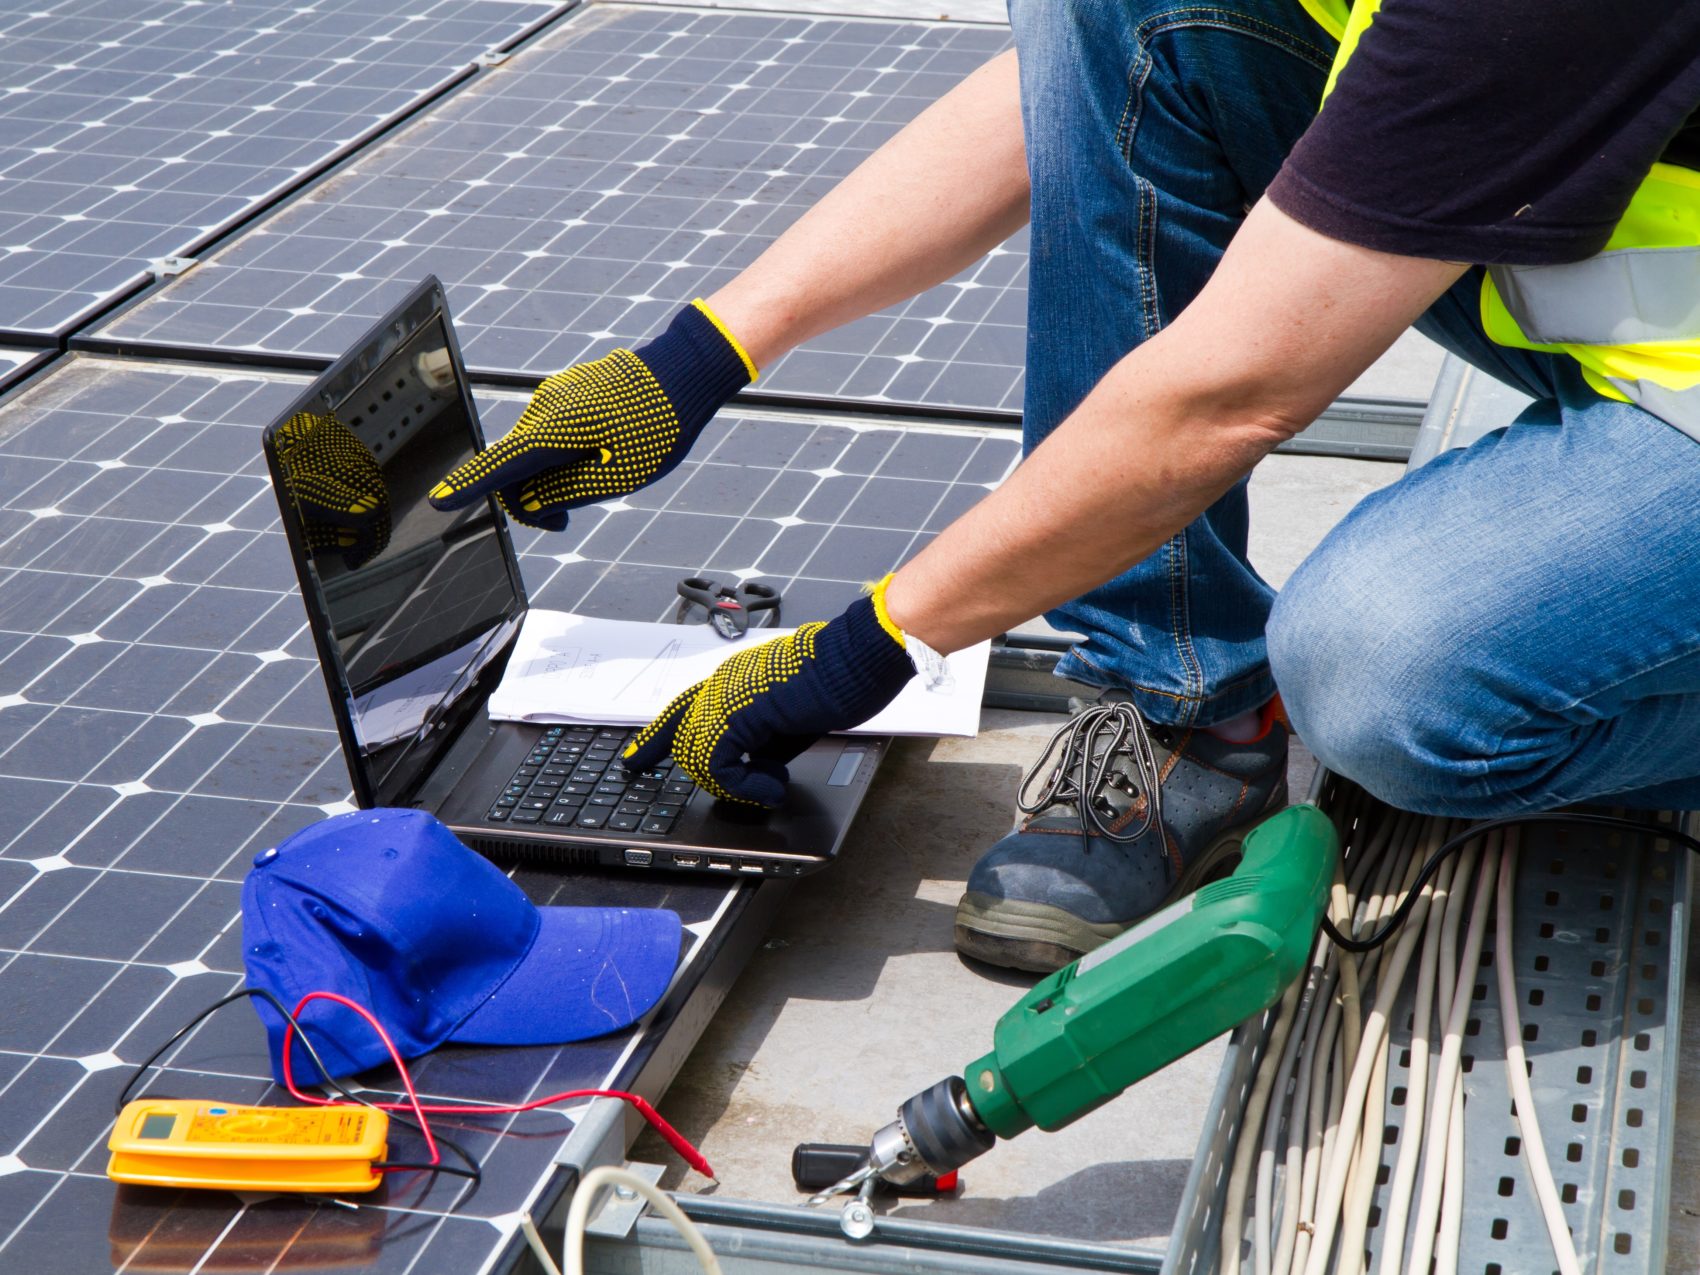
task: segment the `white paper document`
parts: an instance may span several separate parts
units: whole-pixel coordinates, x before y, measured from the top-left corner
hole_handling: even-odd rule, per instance
[[[722,661],[739,651],[790,633],[793,629],[755,629],[735,643],[721,638],[707,625],[680,625],[603,620],[564,612],[534,609],[528,612],[502,681],[487,703],[490,718],[538,723],[592,722],[611,725],[646,725],[678,694],[711,674]],[[949,683],[931,691],[916,677],[883,712],[850,733],[883,735],[968,736],[976,735],[989,655],[989,643],[982,643],[948,657]]]

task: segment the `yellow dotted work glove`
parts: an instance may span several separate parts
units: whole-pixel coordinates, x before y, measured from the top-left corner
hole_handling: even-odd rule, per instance
[[[787,764],[824,734],[861,725],[890,703],[915,672],[901,632],[884,612],[883,581],[833,621],[803,625],[795,634],[737,652],[721,664],[714,674],[674,699],[658,718],[637,735],[626,754],[628,769],[642,770],[653,766],[669,753],[702,788],[718,798],[772,807],[780,805],[788,784]]]
[[[358,437],[335,416],[300,411],[288,419],[275,435],[275,447],[286,485],[300,512],[307,546],[312,555],[338,551],[351,571],[383,551],[391,532],[390,500],[379,464]]]
[[[502,440],[450,472],[430,493],[431,503],[442,510],[458,509],[494,492],[511,519],[547,530],[564,530],[572,508],[637,490],[666,474],[682,459],[716,410],[758,375],[752,361],[700,299],[680,312],[662,335],[638,350],[618,349],[604,357],[551,376],[540,385],[515,428]]]

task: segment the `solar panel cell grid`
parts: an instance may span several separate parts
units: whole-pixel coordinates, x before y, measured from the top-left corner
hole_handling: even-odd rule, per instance
[[[198,347],[331,357],[383,310],[384,284],[434,273],[448,282],[469,363],[477,371],[538,376],[655,333],[683,301],[713,292],[904,123],[1008,43],[1007,31],[986,27],[609,7],[579,13],[491,76],[446,100],[428,116],[102,330],[99,338],[174,348]],[[814,341],[764,371],[762,392],[1007,411],[1019,410],[1025,337],[1025,235],[1021,235],[948,284]]]
[[[549,1114],[454,1131],[484,1163],[485,1188],[469,1198],[452,1178],[395,1180],[357,1212],[305,1200],[240,1201],[220,1194],[118,1191],[103,1175],[109,1111],[129,1066],[242,976],[239,886],[255,852],[347,803],[348,781],[258,446],[258,431],[300,392],[302,376],[76,357],[0,403],[0,1006],[0,1270],[264,1268],[306,1264],[386,1271],[481,1269],[512,1232],[503,1218],[543,1180],[568,1121]],[[492,373],[539,374],[654,332],[690,296],[712,291],[894,130],[1008,41],[994,28],[605,6],[574,18],[540,42],[122,317],[112,332],[179,351],[337,356],[420,274],[448,277],[471,363]],[[143,276],[148,260],[205,240],[443,84],[475,55],[561,7],[541,0],[43,1],[0,21],[0,334],[63,335]],[[683,574],[766,580],[785,592],[785,623],[830,617],[1008,475],[1019,447],[1009,433],[737,411],[713,421],[688,460],[655,487],[576,513],[565,534],[515,533],[532,603],[625,618],[670,618]],[[1018,407],[1025,304],[1024,245],[1018,239],[948,286],[812,344],[762,377],[774,392],[1002,409]],[[512,1100],[632,1074],[656,1044],[631,1032],[562,1048],[439,1051],[415,1070],[423,1093]],[[686,923],[688,953],[715,952],[755,889],[661,878],[515,873],[538,902],[673,907]],[[254,1015],[237,1007],[202,1026],[154,1090],[242,1102],[272,1098]],[[481,395],[486,434],[506,432],[527,396]],[[32,371],[49,354],[0,349],[0,385]]]
[[[853,601],[866,581],[878,578],[922,549],[943,527],[1001,482],[1018,460],[1019,443],[1005,431],[922,430],[824,421],[764,419],[725,411],[708,426],[687,460],[660,482],[613,501],[576,510],[564,534],[517,530],[516,543],[533,605],[633,620],[669,620],[677,603],[675,585],[686,574],[706,574],[723,580],[758,579],[782,590],[784,624],[831,618]],[[520,405],[509,399],[483,411],[486,429],[494,436],[516,419]]]
[[[37,7],[0,16],[0,331],[58,335],[147,275],[149,259],[185,252],[441,86],[487,48],[511,40],[560,6],[540,0],[417,0],[403,7],[377,0],[133,0],[118,7],[100,0],[48,0]]]
[[[128,1067],[241,978],[239,887],[255,852],[345,804],[348,784],[258,447],[259,426],[289,406],[304,378],[77,358],[0,405],[0,900],[0,1218],[0,1269],[97,1269],[105,1259],[188,1269],[210,1251],[231,1263],[346,1259],[373,1271],[477,1268],[506,1233],[477,1219],[506,1214],[544,1177],[567,1122],[541,1115],[453,1133],[484,1161],[485,1187],[466,1200],[456,1179],[407,1180],[350,1218],[309,1200],[248,1206],[222,1194],[117,1191],[103,1175],[111,1106]],[[704,569],[738,577],[758,570],[787,588],[789,621],[828,616],[932,533],[950,509],[983,495],[1014,463],[1017,443],[1005,432],[913,431],[738,414],[713,422],[690,459],[662,483],[610,505],[579,511],[564,536],[520,531],[523,569],[539,603],[652,619],[671,613],[677,579]],[[438,1052],[415,1070],[422,1092],[510,1100],[601,1081],[627,1063],[630,1034],[558,1048]],[[248,1102],[270,1097],[258,1021],[238,1007],[206,1023],[153,1091]],[[539,902],[672,907],[703,936],[734,894],[710,880],[516,873]],[[487,394],[480,407],[492,435],[517,420],[525,394]]]

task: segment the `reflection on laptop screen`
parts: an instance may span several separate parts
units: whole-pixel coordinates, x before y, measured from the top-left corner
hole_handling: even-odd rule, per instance
[[[309,574],[328,622],[365,768],[382,803],[406,793],[425,750],[407,748],[427,720],[442,712],[449,692],[462,693],[480,666],[503,648],[499,631],[522,607],[488,500],[449,514],[430,507],[425,494],[451,469],[474,453],[476,438],[439,315],[390,352],[367,377],[340,377],[322,408],[299,411],[273,432],[273,444],[310,558]]]

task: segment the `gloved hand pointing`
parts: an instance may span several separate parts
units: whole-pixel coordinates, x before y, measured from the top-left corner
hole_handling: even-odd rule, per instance
[[[511,519],[546,530],[563,530],[571,508],[634,491],[665,475],[682,459],[715,411],[758,375],[753,362],[704,303],[699,299],[679,313],[661,336],[636,350],[621,349],[548,378],[538,388],[514,429],[502,440],[450,472],[428,495],[433,506],[446,510],[461,508],[494,491]]]
[[[628,767],[637,771],[653,766],[669,753],[704,790],[717,797],[771,807],[782,802],[789,778],[786,765],[824,734],[860,725],[889,704],[915,672],[901,632],[884,611],[884,581],[831,622],[804,624],[795,634],[743,650],[724,661],[713,675],[676,697],[656,720],[639,733],[626,753]]]

